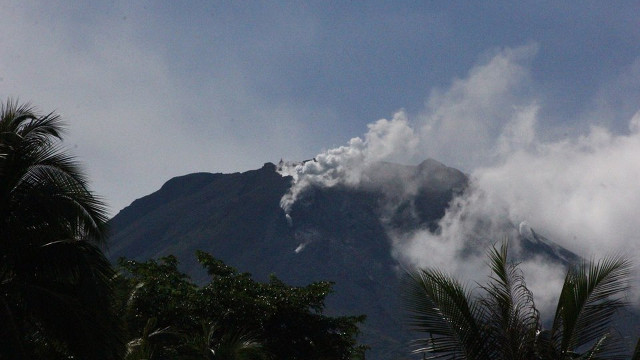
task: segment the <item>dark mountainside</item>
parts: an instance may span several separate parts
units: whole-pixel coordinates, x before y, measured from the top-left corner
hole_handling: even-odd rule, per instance
[[[205,277],[194,257],[195,250],[204,250],[242,271],[252,273],[257,280],[266,280],[272,272],[289,284],[300,285],[319,280],[335,281],[335,293],[327,298],[327,313],[331,315],[368,315],[359,340],[372,348],[367,354],[368,359],[388,359],[409,357],[411,335],[404,326],[399,295],[399,276],[402,272],[400,265],[393,257],[386,229],[428,227],[434,232],[453,195],[462,191],[468,182],[466,176],[433,160],[428,160],[416,167],[384,163],[379,164],[370,175],[384,178],[401,174],[391,186],[402,186],[404,181],[418,180],[424,184],[410,200],[397,199],[393,215],[382,222],[382,205],[392,191],[381,191],[372,186],[357,190],[340,187],[310,189],[292,208],[293,225],[289,225],[279,202],[291,185],[291,178],[280,176],[274,164],[267,163],[260,169],[243,173],[225,174],[196,173],[171,179],[158,191],[135,201],[110,221],[112,231],[110,257],[116,259],[122,256],[142,260],[172,254],[179,258],[185,270],[197,280]],[[574,255],[531,232],[530,236],[519,239],[524,249],[559,260],[558,251],[562,252],[561,257],[575,259]]]

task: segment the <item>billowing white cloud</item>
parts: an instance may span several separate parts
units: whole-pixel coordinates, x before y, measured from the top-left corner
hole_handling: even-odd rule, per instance
[[[425,113],[419,116],[416,123],[412,124],[404,111],[397,112],[391,120],[382,119],[368,125],[368,131],[363,138],[352,138],[348,145],[328,150],[317,155],[315,161],[285,165],[281,172],[294,177],[294,187],[283,199],[282,205],[288,213],[291,205],[309,185],[332,186],[339,185],[358,186],[370,166],[380,161],[387,161],[403,163],[421,161],[428,157],[444,161],[449,165],[468,167],[494,160],[497,150],[504,150],[509,141],[532,141],[531,129],[526,135],[520,131],[527,127],[531,128],[535,105],[515,105],[526,103],[515,95],[522,92],[522,82],[529,78],[525,65],[536,52],[537,46],[531,45],[513,49],[505,49],[484,63],[471,70],[467,79],[456,79],[447,91],[434,90],[429,99]],[[503,135],[498,149],[494,140],[505,126],[512,132]],[[509,140],[505,138],[515,132],[517,136]]]
[[[379,74],[388,81],[378,83],[371,71],[384,62],[388,71],[384,48],[420,71],[436,65],[434,73],[449,68],[448,64],[410,62],[419,37],[408,37],[408,47],[387,47],[408,33],[406,28],[383,42],[367,37],[371,23],[356,24],[348,16],[341,29],[362,29],[348,43],[334,34],[335,23],[326,23],[309,8],[258,7],[249,15],[268,14],[265,18],[247,18],[247,13],[223,7],[210,10],[221,14],[214,19],[200,8],[178,13],[171,7],[120,1],[102,5],[91,1],[81,6],[58,2],[2,2],[3,17],[0,27],[0,97],[18,96],[45,111],[57,110],[69,124],[70,132],[67,143],[87,166],[94,189],[111,203],[113,211],[154,190],[172,176],[195,171],[233,171],[258,167],[262,162],[303,153],[330,136],[319,136],[319,132],[344,132],[340,119],[346,112],[300,95],[308,90],[314,96],[340,92],[327,84],[337,83],[345,93],[357,93],[353,89],[386,87],[394,76]],[[625,32],[638,29],[630,11],[621,6],[615,18],[620,26],[615,36],[602,36],[601,28],[565,38],[549,32],[541,46],[542,62],[531,67],[539,47],[534,45],[496,50],[462,77],[429,93],[423,113],[412,115],[401,110],[390,119],[373,122],[364,136],[315,156],[316,161],[282,169],[297,179],[292,191],[282,201],[287,209],[310,184],[322,186],[385,186],[372,180],[371,168],[378,160],[412,164],[430,157],[471,174],[472,190],[459,197],[441,222],[438,235],[422,230],[409,234],[392,234],[397,256],[420,266],[438,265],[459,275],[470,276],[485,264],[482,250],[460,264],[449,259],[461,254],[470,235],[485,228],[484,238],[496,238],[492,231],[507,223],[529,222],[536,231],[585,256],[625,250],[635,256],[640,229],[638,201],[640,115],[634,115],[640,90],[640,59],[603,86],[584,110],[570,106],[565,112],[577,114],[564,124],[545,114],[547,102],[553,102],[556,116],[567,99],[548,99],[561,94],[539,94],[535,74],[551,82],[557,72],[565,85],[569,79],[601,79],[629,56],[608,56],[597,77],[583,69],[596,68],[597,57],[568,59],[582,50],[579,45],[563,51],[577,39],[590,39],[585,48],[596,49],[590,41],[627,40],[600,52],[633,54],[638,34]],[[457,70],[466,59],[450,59],[449,50],[469,45],[467,35],[423,43],[434,58],[447,58]],[[491,33],[478,32],[471,41],[479,43],[488,34],[519,34],[498,27]],[[559,51],[565,59],[561,68],[544,69],[555,61]],[[412,196],[417,184],[405,183],[402,196]],[[581,95],[565,94],[573,100],[582,99],[594,90],[580,88]],[[423,33],[425,16],[418,16],[414,34]],[[392,29],[400,29],[406,19],[396,13]],[[397,84],[383,92],[366,92],[384,95],[399,93]],[[448,23],[443,19],[441,35],[448,36]],[[366,79],[350,72],[360,68]],[[585,12],[580,19],[592,18],[593,13]],[[476,56],[472,50],[454,53]],[[372,102],[362,101],[360,108],[368,108]],[[350,46],[354,52],[335,51]],[[389,19],[386,8],[379,16]],[[352,60],[376,59],[375,63]],[[280,80],[290,75],[301,79]]]
[[[284,164],[281,173],[292,176],[294,180],[293,188],[281,199],[281,205],[288,214],[293,204],[306,189],[312,185],[327,187],[342,185],[350,187],[357,187],[362,185],[363,180],[370,180],[365,174],[370,167],[381,161],[399,161],[412,157],[416,150],[418,139],[414,131],[409,124],[405,112],[397,112],[391,120],[382,119],[368,125],[369,130],[363,139],[358,137],[351,139],[348,145],[328,150],[316,156],[313,161],[308,161],[301,164]]]
[[[640,174],[640,134],[637,130],[625,135],[615,135],[602,128],[594,127],[589,133],[578,138],[551,143],[540,143],[532,150],[517,150],[507,155],[499,165],[480,168],[473,172],[477,185],[486,192],[487,196],[508,207],[509,217],[512,221],[525,218],[532,226],[564,246],[581,254],[602,254],[612,250],[625,250],[637,253],[640,236],[640,225],[636,219],[640,211],[640,190],[637,185]],[[633,129],[637,120],[631,120]]]
[[[526,65],[537,52],[536,44],[512,49],[505,49],[499,52],[488,61],[473,68],[465,79],[456,79],[446,91],[434,90],[428,98],[425,112],[419,117],[418,126],[420,128],[421,156],[427,155],[449,165],[469,171],[481,164],[491,163],[496,158],[496,138],[500,136],[506,126],[515,120],[530,113],[533,101],[528,95],[530,80],[530,73]]]
[[[395,256],[405,263],[423,267],[434,266],[471,281],[485,281],[487,275],[485,251],[488,245],[498,242],[505,236],[515,237],[518,224],[526,220],[536,232],[585,257],[608,255],[623,251],[630,256],[638,254],[640,238],[640,186],[640,111],[629,120],[628,131],[616,133],[601,126],[592,126],[586,134],[545,141],[537,134],[541,105],[526,89],[534,83],[528,75],[527,64],[535,54],[536,46],[502,50],[486,62],[474,67],[466,78],[455,80],[449,89],[431,93],[424,113],[411,122],[404,113],[397,114],[391,121],[381,120],[369,126],[365,139],[355,138],[346,146],[323,152],[312,161],[296,167],[294,189],[282,199],[286,211],[307,186],[360,185],[371,162],[391,159],[405,163],[430,157],[445,161],[446,165],[462,166],[470,172],[470,188],[451,203],[436,232],[422,229],[407,233],[390,232]],[[539,257],[522,263],[528,283],[535,292],[538,304],[545,313],[551,311],[564,276],[562,267],[546,263]]]

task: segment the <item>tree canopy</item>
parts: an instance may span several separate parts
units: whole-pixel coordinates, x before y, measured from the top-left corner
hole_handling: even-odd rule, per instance
[[[364,316],[349,316],[331,317],[323,314],[325,297],[331,292],[332,283],[326,282],[316,282],[300,287],[287,285],[273,275],[267,283],[257,282],[247,273],[241,273],[205,252],[197,252],[196,256],[208,273],[210,281],[202,286],[198,286],[186,275],[178,270],[178,260],[172,256],[143,262],[121,259],[119,263],[123,274],[120,285],[122,314],[125,319],[129,338],[138,339],[156,330],[159,341],[153,344],[154,358],[176,357],[181,358],[206,358],[203,354],[220,354],[231,339],[243,339],[244,343],[253,344],[253,357],[260,353],[263,358],[286,359],[350,359],[363,355],[365,348],[357,344],[358,324],[364,320]],[[151,320],[153,329],[148,329]]]

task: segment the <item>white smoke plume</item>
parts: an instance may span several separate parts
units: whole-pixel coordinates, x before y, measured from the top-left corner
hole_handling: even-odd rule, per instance
[[[468,78],[455,80],[448,91],[434,90],[429,98],[425,114],[419,117],[417,124],[411,124],[406,113],[402,111],[397,112],[391,120],[382,119],[368,125],[368,130],[363,139],[359,137],[351,139],[348,145],[328,150],[317,155],[314,160],[298,164],[283,164],[280,170],[283,175],[291,175],[294,180],[294,185],[289,193],[283,197],[281,204],[286,213],[309,185],[331,187],[337,185],[356,187],[366,180],[363,176],[371,166],[380,161],[405,163],[418,162],[430,157],[455,167],[466,169],[472,165],[485,164],[488,158],[495,157],[492,139],[499,135],[502,128],[522,113],[531,113],[530,107],[519,108],[522,103],[516,96],[524,91],[522,84],[530,76],[524,64],[535,54],[536,46],[527,46],[512,50],[508,49],[498,53],[489,61],[473,69]]]
[[[405,113],[400,111],[390,120],[382,119],[368,125],[369,130],[363,139],[357,137],[350,140],[348,146],[343,146],[318,154],[313,161],[309,161],[299,164],[282,164],[280,171],[283,175],[289,175],[293,177],[294,183],[291,189],[281,200],[281,206],[288,215],[292,206],[302,193],[310,186],[332,187],[338,185],[353,187],[358,187],[365,181],[370,180],[366,175],[366,171],[373,165],[381,161],[391,161],[400,162],[404,159],[414,156],[419,139],[409,124]]]
[[[505,234],[505,224],[511,224],[514,232],[522,221],[527,221],[536,232],[587,258],[622,253],[637,257],[640,240],[640,111],[629,120],[629,130],[620,134],[594,124],[586,133],[557,140],[545,140],[537,133],[542,105],[528,90],[535,85],[528,72],[529,63],[535,55],[536,45],[498,51],[487,61],[473,68],[466,78],[454,80],[448,90],[434,90],[429,97],[424,113],[411,120],[405,112],[399,112],[390,120],[380,120],[370,125],[364,139],[354,138],[345,146],[323,152],[312,161],[294,166],[284,166],[281,173],[293,175],[294,185],[280,203],[286,213],[310,185],[328,187],[339,185],[355,187],[371,183],[368,170],[376,161],[392,161],[407,164],[433,158],[470,173],[471,187],[453,201],[439,225],[441,231],[433,233],[426,229],[407,233],[391,233],[395,256],[404,263],[423,267],[436,266],[464,279],[486,281],[486,238],[498,243]],[[551,307],[561,284],[563,272],[538,258],[522,264],[526,278],[543,310]],[[470,239],[485,239],[478,252],[468,252]],[[553,128],[545,128],[545,134],[553,133]]]

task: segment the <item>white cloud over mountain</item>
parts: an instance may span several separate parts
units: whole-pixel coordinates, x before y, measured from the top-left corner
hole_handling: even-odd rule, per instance
[[[380,120],[371,124],[363,138],[354,138],[346,145],[317,154],[316,159],[291,169],[296,180],[291,192],[282,199],[285,210],[311,185],[328,187],[338,185],[358,187],[370,167],[378,161],[392,161],[404,163],[431,157],[468,170],[472,183],[467,192],[455,199],[440,223],[440,232],[433,233],[426,229],[408,233],[392,233],[396,256],[406,262],[420,266],[436,266],[468,279],[481,280],[486,273],[484,253],[462,255],[470,240],[479,235],[497,242],[505,235],[504,224],[512,224],[514,229],[523,221],[527,221],[537,232],[586,258],[616,253],[637,254],[640,240],[640,223],[636,220],[640,211],[640,111],[629,122],[629,129],[621,134],[600,126],[591,126],[588,132],[573,137],[545,140],[537,132],[541,106],[536,98],[525,90],[533,84],[526,65],[535,57],[535,45],[499,51],[487,61],[474,67],[465,78],[454,80],[448,89],[431,92],[424,113],[412,118],[404,112],[399,112],[390,120]],[[551,276],[550,265],[537,260],[522,264],[531,277],[531,285],[541,296],[542,308],[548,308],[553,303],[548,286],[561,284],[562,274]]]
[[[523,1],[506,8],[501,4],[442,5],[435,2],[397,4],[340,2],[332,5],[249,3],[240,6],[209,2],[176,7],[172,2],[136,3],[126,2],[0,1],[3,20],[0,24],[0,96],[30,101],[44,112],[56,110],[69,125],[68,144],[86,165],[94,189],[112,205],[112,213],[156,189],[170,177],[194,171],[242,171],[282,158],[310,158],[323,146],[330,147],[302,166],[286,169],[298,178],[292,192],[282,202],[286,209],[309,184],[371,186],[367,171],[377,160],[416,164],[429,157],[466,172],[473,178],[473,187],[441,221],[442,233],[397,234],[397,252],[419,265],[451,265],[454,272],[471,274],[484,260],[465,262],[466,269],[454,269],[446,255],[455,254],[466,234],[476,230],[475,222],[528,221],[535,230],[585,257],[623,250],[637,255],[640,161],[638,100],[640,93],[640,35],[637,24],[638,4],[595,4],[567,3],[560,6]],[[353,134],[360,133],[368,121],[365,135],[343,143]],[[391,118],[371,121],[395,110]],[[422,254],[437,251],[443,255],[428,257]]]

